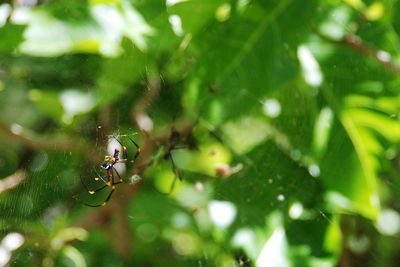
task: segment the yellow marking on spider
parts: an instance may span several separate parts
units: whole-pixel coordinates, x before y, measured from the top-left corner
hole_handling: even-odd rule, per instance
[[[101,204],[101,206],[105,206],[107,203],[107,201],[105,201],[105,202]]]
[[[141,151],[141,149],[139,147],[137,151],[140,153]]]
[[[97,181],[101,179],[97,177],[95,177],[95,178],[93,179]]]
[[[111,186],[111,182],[107,182],[107,186]]]
[[[112,189],[113,191],[116,187],[114,184],[112,187]]]
[[[121,182],[124,180],[122,179],[118,180]]]
[[[95,194],[95,191],[87,191],[91,194]]]
[[[123,146],[123,149],[126,150],[127,150],[126,146]]]

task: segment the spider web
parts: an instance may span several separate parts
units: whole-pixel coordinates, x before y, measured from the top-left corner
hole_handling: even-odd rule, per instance
[[[340,118],[347,94],[363,94],[371,99],[381,96],[372,92],[382,86],[392,92],[381,94],[389,97],[395,94],[398,81],[372,58],[334,42],[341,39],[324,40],[317,32],[327,34],[320,25],[349,32],[360,13],[344,3],[337,5],[312,1],[233,1],[236,5],[208,0],[159,5],[152,1],[135,1],[138,11],[127,8],[129,26],[119,28],[122,40],[119,46],[124,56],[104,59],[104,50],[98,51],[83,41],[81,33],[71,26],[62,36],[69,36],[77,45],[62,53],[88,52],[102,55],[72,55],[43,59],[5,59],[5,72],[15,74],[17,82],[4,79],[7,86],[1,101],[3,120],[13,125],[7,136],[20,140],[17,136],[31,136],[25,130],[36,127],[43,137],[66,136],[78,145],[79,136],[92,142],[82,150],[74,150],[57,142],[47,147],[33,144],[24,144],[37,152],[21,156],[21,167],[28,177],[15,189],[0,197],[3,235],[13,231],[32,233],[49,240],[52,246],[72,228],[81,219],[101,218],[89,229],[89,239],[69,247],[70,241],[82,238],[78,235],[63,241],[62,249],[43,246],[40,240],[15,255],[15,264],[32,261],[29,255],[38,250],[42,252],[53,251],[62,255],[43,259],[59,263],[75,257],[82,257],[92,266],[124,264],[122,244],[129,243],[132,255],[126,258],[131,264],[163,266],[181,264],[202,266],[231,264],[235,266],[269,265],[258,261],[263,255],[271,256],[281,266],[305,262],[312,267],[324,263],[335,265],[341,241],[331,241],[337,248],[325,248],[328,237],[341,237],[338,219],[342,212],[337,207],[341,199],[345,211],[371,218],[374,210],[368,203],[375,187],[365,177],[365,162],[381,159],[366,148],[367,157],[361,157],[354,137]],[[193,133],[199,148],[172,152],[172,157],[183,176],[170,195],[162,195],[160,188],[168,188],[176,177],[169,161],[162,158],[169,141],[158,142],[146,160],[155,160],[140,177],[140,183],[129,182],[137,164],[118,170],[126,183],[119,185],[111,201],[119,204],[128,202],[123,212],[116,207],[105,217],[95,217],[103,211],[85,210],[81,205],[89,196],[80,184],[79,177],[84,176],[86,182],[94,178],[93,167],[99,167],[105,155],[111,155],[119,145],[105,135],[114,133],[126,145],[126,134],[145,147],[147,138],[135,125],[143,126],[138,118],[146,120],[150,137],[161,135],[170,136],[173,125],[187,119],[195,125]],[[397,40],[384,38],[381,27],[368,24],[359,33],[368,43],[398,56]],[[375,259],[383,256],[375,253],[369,237],[353,235],[349,239],[350,249]],[[17,169],[16,151],[24,146],[2,143],[0,147],[4,153],[0,161],[12,169]],[[372,233],[373,225],[369,220],[360,219],[364,232]],[[379,131],[361,132],[373,136],[377,144],[382,138]],[[385,135],[385,143],[397,144],[398,136]],[[72,98],[81,101],[78,109],[71,109],[68,100]],[[67,70],[63,75],[46,75],[61,67]],[[12,106],[24,106],[32,112],[15,112]],[[56,8],[51,11],[56,18],[63,18],[63,12]],[[140,43],[144,34],[151,40],[146,48]],[[36,43],[43,54],[51,46]],[[378,104],[374,109],[392,115]],[[132,35],[134,29],[144,30],[139,36]],[[136,149],[128,142],[129,156]],[[377,169],[371,168],[372,180],[376,178]],[[325,136],[317,128],[319,121],[323,126]],[[66,84],[80,89],[60,89]],[[121,10],[125,10],[128,1],[121,1]],[[394,133],[397,129],[388,123],[388,129]],[[221,175],[216,175],[217,169],[223,167]],[[44,116],[50,121],[39,123]],[[137,187],[132,199],[129,194]],[[64,126],[54,127],[54,121]],[[99,194],[100,202],[106,197]]]

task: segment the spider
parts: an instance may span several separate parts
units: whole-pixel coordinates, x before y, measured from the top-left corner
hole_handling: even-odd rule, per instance
[[[171,151],[173,151],[180,142],[180,133],[173,128],[172,129],[172,130],[167,143],[163,157],[164,160],[168,160],[168,158],[171,162],[173,172],[175,175],[174,179],[172,183],[169,191],[168,194],[171,193],[175,185],[177,179],[178,177],[180,181],[182,181],[182,177],[181,173],[175,164],[175,163],[172,156]]]
[[[172,126],[171,131],[171,133],[169,137],[164,151],[163,158],[165,160],[171,160],[172,170],[175,176],[170,188],[169,192],[165,194],[170,194],[173,190],[176,182],[178,178],[181,182],[183,179],[182,175],[175,163],[173,157],[171,153],[172,151],[184,148],[194,149],[196,148],[196,144],[191,132],[189,135],[182,138],[181,134],[176,130],[174,126]]]
[[[97,176],[93,179],[97,181],[101,180],[104,184],[103,186],[95,190],[89,190],[87,186],[83,182],[81,178],[82,184],[89,193],[90,194],[94,194],[108,187],[112,188],[111,189],[110,193],[102,204],[94,205],[84,204],[91,207],[99,207],[104,206],[107,204],[116,188],[116,184],[117,185],[123,182],[123,180],[114,166],[115,164],[120,163],[134,163],[141,151],[141,150],[137,143],[132,140],[129,136],[127,136],[129,139],[137,149],[136,153],[132,160],[128,160],[128,154],[126,146],[117,138],[114,135],[113,138],[122,146],[124,158],[119,158],[119,153],[120,153],[119,149],[115,149],[113,156],[107,155],[105,156],[104,163],[100,165],[100,168],[105,170],[106,175],[104,177],[99,174],[95,168],[94,169]],[[114,172],[119,180],[115,181]]]

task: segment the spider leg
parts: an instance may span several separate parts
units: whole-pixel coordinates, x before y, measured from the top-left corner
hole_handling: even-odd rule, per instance
[[[178,144],[176,145],[175,145],[173,149],[170,150],[182,150],[189,149],[191,148],[189,144]]]
[[[130,161],[131,163],[135,162],[139,155],[140,155],[141,151],[141,150],[139,146],[133,139],[128,136],[129,140],[134,144],[137,149],[137,150],[133,158],[134,159]],[[125,146],[124,149],[126,149]]]
[[[128,157],[128,154],[126,146],[115,136],[112,137],[122,146],[123,150],[123,154],[125,159],[123,160],[118,161],[122,163],[123,163],[127,161]],[[132,143],[136,146],[137,150],[136,154],[134,155],[133,160],[128,161],[131,162],[129,163],[134,163],[136,159],[139,155],[141,151],[141,150],[138,144],[135,142],[128,136],[127,136]]]
[[[94,194],[102,190],[108,186],[109,185],[105,185],[99,188],[100,189],[93,190],[89,190],[87,191],[91,194]]]
[[[108,196],[105,201],[101,204],[96,205],[84,204],[90,207],[101,207],[106,205],[110,199],[112,195],[115,190],[115,186],[116,185],[112,186],[112,188]]]
[[[111,168],[107,170],[109,172],[108,175],[111,176],[111,181],[109,180],[107,184],[108,185],[110,186],[115,184],[114,182],[114,178],[113,169],[115,170],[114,166],[111,166]]]
[[[80,178],[81,182],[84,187],[90,194],[94,194],[99,191],[100,191],[106,187],[109,185],[105,185],[100,188],[95,190],[91,190],[85,185],[83,181],[82,176],[80,176]]]
[[[89,188],[85,185],[81,176],[80,175],[80,179],[82,184],[87,191],[88,192],[91,194],[94,194],[102,190],[107,187],[109,186],[107,184],[95,190],[89,190]],[[100,205],[92,205],[84,203],[86,206],[95,207],[102,206]],[[111,193],[115,190],[115,186],[114,185],[112,191],[109,196],[108,196],[106,201],[108,201],[110,197]],[[103,204],[105,205],[104,202]]]
[[[122,178],[121,177],[114,166],[113,166],[108,170],[111,175],[111,181],[107,182],[107,186],[114,186],[119,184],[123,182]],[[114,176],[113,169],[117,175],[119,179],[119,181],[117,182],[114,181]]]
[[[114,175],[112,169],[117,170],[112,166],[111,168],[107,170],[107,174],[108,180],[105,185],[100,188],[96,190],[91,190],[93,191],[88,190],[88,191],[90,194],[94,194],[102,190],[107,187],[111,187],[111,190],[105,201],[101,204],[95,205],[87,204],[85,203],[86,206],[94,207],[98,207],[105,206],[110,199],[112,195],[116,188],[116,185],[122,183],[121,181],[120,181],[116,183],[114,181]],[[111,174],[111,179],[109,178],[110,176]],[[118,176],[120,175],[118,174],[117,174]],[[86,189],[86,186],[85,187]]]
[[[178,177],[181,182],[183,180],[181,174],[181,173],[175,164],[175,163],[171,154],[169,154],[169,157],[171,161],[172,169],[176,177]]]
[[[167,195],[171,194],[175,186],[177,180],[177,176],[175,176],[173,181],[168,192],[169,193],[162,193]]]
[[[172,183],[168,192],[169,193],[162,193],[167,195],[171,194],[175,186],[177,179],[179,178],[180,181],[182,181],[182,177],[180,172],[179,171],[179,170],[175,164],[173,158],[171,154],[169,154],[167,155],[167,159],[169,158],[171,161],[172,169],[174,173],[174,179]]]
[[[113,138],[120,144],[123,149],[124,160],[125,159],[129,158],[128,157],[128,154],[126,146],[115,136],[113,134]]]
[[[96,168],[93,167],[94,170],[97,176],[98,177],[93,178],[97,181],[97,180],[101,180],[106,184],[107,184],[107,180],[106,182],[105,178],[109,179],[109,178],[108,174],[106,177],[102,177],[98,172],[96,169]]]
[[[118,183],[114,183],[114,184],[118,184],[123,182],[123,180],[119,174],[116,168],[114,166],[113,168],[119,179],[119,182]]]

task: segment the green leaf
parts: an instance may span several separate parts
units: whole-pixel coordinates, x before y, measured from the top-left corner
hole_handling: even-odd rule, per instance
[[[23,41],[23,34],[26,28],[26,26],[20,25],[15,25],[8,23],[4,26],[0,28],[0,52],[3,53],[9,53],[14,52],[16,47]]]
[[[71,21],[59,19],[58,9],[51,5],[26,11],[28,14],[27,28],[24,34],[25,40],[18,49],[23,53],[35,56],[52,57],[61,55],[67,53],[98,53],[107,56],[114,57],[120,55],[121,51],[120,43],[123,37],[128,37],[140,50],[145,50],[147,47],[145,36],[152,34],[153,30],[144,20],[142,16],[134,9],[128,1],[124,0],[117,4],[113,3],[106,5],[93,5],[90,9],[82,2],[75,2],[76,5],[85,10],[87,14],[85,18]],[[114,14],[111,20],[110,14]]]

